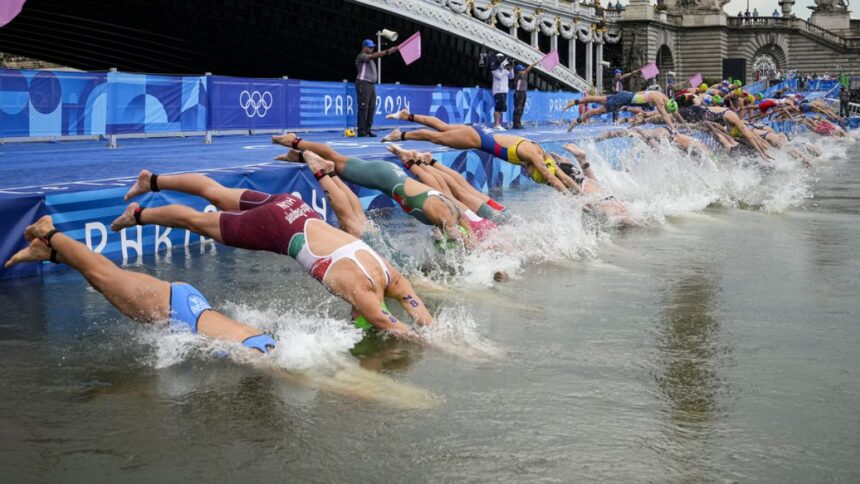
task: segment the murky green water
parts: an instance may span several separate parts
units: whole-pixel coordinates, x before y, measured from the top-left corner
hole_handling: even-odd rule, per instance
[[[75,275],[2,283],[0,338],[0,457],[3,481],[169,481],[183,479],[242,481],[466,482],[603,481],[626,482],[858,482],[860,472],[860,157],[832,161],[817,170],[813,199],[779,213],[713,206],[703,211],[670,216],[666,223],[605,233],[588,246],[589,258],[551,257],[527,261],[511,282],[494,286],[464,285],[446,294],[429,294],[427,303],[469,326],[462,336],[493,349],[485,358],[458,357],[443,351],[375,341],[360,359],[344,349],[346,309],[303,274],[297,264],[273,255],[218,249],[201,256],[199,248],[146,262],[142,269],[166,279],[182,279],[197,285],[215,305],[257,324],[270,322],[295,359],[279,359],[277,366],[303,370],[307,381],[208,355],[208,347],[140,328],[121,317]],[[360,389],[390,393],[388,403],[355,396],[328,378],[349,367]],[[535,190],[505,197],[512,210],[528,211],[541,192]],[[428,391],[433,399],[397,393],[407,385]]]

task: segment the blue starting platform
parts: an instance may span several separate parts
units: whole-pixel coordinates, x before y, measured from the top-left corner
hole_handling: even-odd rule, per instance
[[[215,137],[212,144],[203,144],[203,137],[124,139],[115,150],[108,148],[105,141],[36,142],[0,145],[0,229],[4,235],[0,241],[0,259],[5,260],[26,245],[22,236],[25,227],[43,215],[51,214],[58,229],[114,260],[128,262],[157,251],[206,242],[199,236],[185,231],[154,226],[136,227],[113,233],[108,224],[128,206],[122,197],[144,167],[156,173],[196,172],[210,176],[226,186],[248,188],[273,193],[295,193],[331,222],[335,219],[317,182],[305,167],[273,160],[284,148],[271,143],[269,135]],[[403,147],[434,152],[438,160],[462,173],[474,186],[484,191],[501,190],[531,183],[523,176],[521,168],[477,151],[459,151],[421,142],[405,142]],[[335,133],[304,134],[307,139],[330,144],[345,155],[395,161],[379,138],[347,138]],[[543,143],[560,143],[593,136],[600,127],[580,127],[570,135],[562,126],[508,132]],[[201,210],[216,210],[201,198],[170,192],[146,194],[136,200],[148,207],[179,203]],[[394,207],[393,201],[377,192],[353,186],[366,209]],[[0,268],[0,278],[36,275],[53,268],[48,264],[23,264],[7,270]]]

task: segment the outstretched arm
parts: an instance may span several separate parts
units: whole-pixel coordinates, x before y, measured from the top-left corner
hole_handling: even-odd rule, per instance
[[[432,316],[424,303],[414,290],[410,282],[388,263],[389,272],[392,274],[392,281],[386,290],[386,296],[392,298],[397,299],[406,312],[411,316],[416,323],[421,326],[426,326],[431,325],[434,321]]]

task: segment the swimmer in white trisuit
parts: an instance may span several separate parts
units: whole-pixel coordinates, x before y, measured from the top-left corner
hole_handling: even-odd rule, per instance
[[[66,264],[81,273],[92,287],[98,291],[125,316],[142,323],[171,324],[211,338],[235,342],[261,353],[267,353],[276,347],[276,340],[257,329],[230,318],[212,309],[205,297],[194,286],[181,282],[169,283],[148,275],[121,269],[102,255],[93,252],[82,244],[55,229],[50,216],[44,216],[25,229],[25,237],[31,244],[13,255],[5,264],[7,268],[19,263],[47,261]]]
[[[226,188],[210,178],[199,174],[157,175],[143,170],[125,198],[129,199],[151,191],[172,190],[203,197],[223,212],[199,212],[182,204],[148,208],[132,203],[110,226],[115,231],[132,226],[149,224],[181,228],[206,236],[226,245],[243,249],[268,251],[294,258],[317,280],[333,294],[348,302],[371,325],[394,336],[426,344],[426,340],[389,312],[383,300],[387,297],[397,300],[416,323],[422,326],[432,324],[433,318],[406,278],[401,273],[366,244],[355,237],[326,223],[310,206],[291,194],[268,194],[252,190]],[[316,172],[316,178],[323,178],[326,173]]]

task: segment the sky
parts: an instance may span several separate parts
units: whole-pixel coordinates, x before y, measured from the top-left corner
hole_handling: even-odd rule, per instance
[[[751,12],[756,7],[760,16],[770,16],[775,8],[781,11],[777,0],[749,0],[749,8]],[[814,0],[797,0],[794,5],[792,11],[797,17],[808,20],[812,10],[806,7],[815,5]],[[724,7],[724,11],[730,15],[735,16],[738,11],[745,11],[747,4],[747,0],[733,0]],[[852,4],[848,9],[853,11],[850,18],[856,19],[860,19],[860,7],[855,7],[854,9]],[[621,0],[621,3],[626,5],[630,0]],[[656,1],[652,0],[651,4],[656,4]],[[613,4],[617,0],[612,0]],[[606,0],[603,0],[604,5]]]

